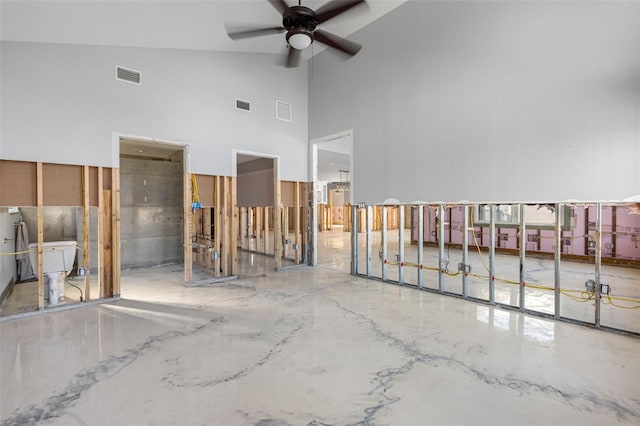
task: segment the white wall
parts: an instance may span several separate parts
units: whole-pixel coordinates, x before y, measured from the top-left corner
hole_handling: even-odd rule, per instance
[[[309,79],[310,139],[353,128],[354,139],[354,201],[379,202],[392,197],[408,202],[415,200],[512,200],[619,199],[640,193],[640,2],[425,2],[408,2],[351,36],[364,46],[358,55],[344,63],[325,52],[315,58]]]
[[[308,165],[298,159],[307,157],[307,73],[305,63],[298,69],[286,69],[276,62],[282,58],[270,55],[161,49],[127,48],[15,42],[3,41],[0,46],[1,126],[0,134],[1,154],[3,159],[103,166],[112,166],[112,133],[119,133],[143,136],[190,144],[191,171],[203,174],[232,175],[232,148],[281,156],[281,178],[289,180],[307,180]],[[142,71],[143,86],[119,82],[114,79],[115,64]],[[277,98],[292,103],[294,122],[275,120],[275,102]],[[252,113],[235,110],[235,98],[252,101]]]

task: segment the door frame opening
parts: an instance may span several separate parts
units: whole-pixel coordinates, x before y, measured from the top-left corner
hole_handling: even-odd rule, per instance
[[[184,281],[188,283],[192,278],[192,260],[191,237],[191,208],[192,190],[190,180],[190,146],[186,143],[158,138],[153,137],[113,132],[112,135],[112,166],[117,169],[119,175],[121,152],[121,143],[123,140],[128,141],[133,141],[143,146],[147,146],[151,147],[156,146],[167,149],[171,149],[182,152],[182,205],[182,228]],[[122,265],[113,265],[120,270]],[[120,211],[121,205],[115,206]],[[143,151],[140,156],[145,156]],[[118,241],[120,241],[120,235],[118,235]],[[117,250],[121,250],[120,246]]]
[[[317,222],[318,216],[318,207],[319,201],[318,192],[323,188],[319,188],[320,184],[318,176],[318,150],[323,148],[330,147],[335,151],[344,153],[348,151],[350,167],[349,173],[350,177],[350,194],[349,199],[345,201],[353,205],[353,175],[354,168],[353,155],[353,129],[343,131],[339,132],[311,140],[311,147],[312,147],[310,168],[312,171],[313,197],[313,223],[314,223],[312,235],[312,247],[311,266],[317,266],[318,262],[318,226]],[[343,146],[338,148],[341,144]]]

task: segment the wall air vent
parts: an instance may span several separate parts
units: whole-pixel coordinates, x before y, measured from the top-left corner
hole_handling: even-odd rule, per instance
[[[276,119],[284,121],[292,121],[292,117],[291,104],[280,100],[276,100]]]
[[[250,102],[245,100],[237,99],[236,100],[236,109],[245,111],[250,112],[251,108]]]
[[[116,80],[122,81],[138,85],[141,85],[141,73],[138,71],[116,65],[115,70],[115,76]]]

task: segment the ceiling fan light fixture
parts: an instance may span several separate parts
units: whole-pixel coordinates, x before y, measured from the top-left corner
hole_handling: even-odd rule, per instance
[[[288,32],[287,37],[287,42],[291,47],[299,50],[303,50],[310,46],[313,40],[311,33],[305,30],[301,29],[295,29]]]

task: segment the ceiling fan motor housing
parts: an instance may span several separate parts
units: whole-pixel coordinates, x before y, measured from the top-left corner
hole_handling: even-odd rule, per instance
[[[290,37],[296,34],[306,34],[313,42],[313,32],[317,25],[315,12],[310,8],[303,6],[292,6],[284,11],[283,16],[283,27],[288,30],[287,36],[286,37],[288,42]]]

